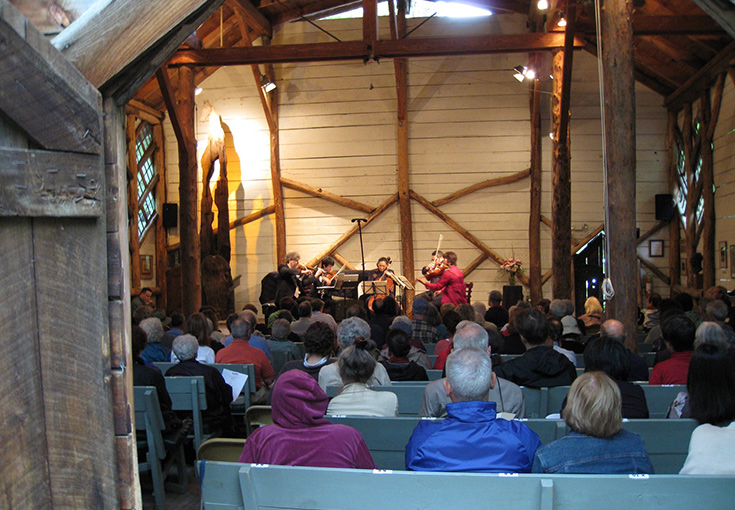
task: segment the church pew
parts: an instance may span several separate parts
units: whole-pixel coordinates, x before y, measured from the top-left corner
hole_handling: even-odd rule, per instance
[[[419,409],[423,402],[424,385],[411,385],[374,386],[372,389],[376,391],[389,391],[395,393],[398,398],[399,416],[418,416]],[[342,387],[328,387],[326,393],[331,398],[337,396],[341,391]]]
[[[658,385],[640,384],[645,394],[649,411],[649,418],[665,418],[668,411],[669,407],[676,397],[679,392],[686,391],[686,385]]]
[[[560,508],[567,510],[619,510],[688,510],[692,508],[729,509],[735,496],[735,476],[627,475],[601,475],[493,474],[401,472],[300,467],[213,462],[202,463],[202,502],[205,510],[307,509],[312,510],[347,508],[354,510],[371,510],[375,508],[421,508],[425,510],[444,510],[451,508],[510,508],[521,510],[549,510]]]
[[[172,401],[172,410],[177,411],[189,411],[192,413],[193,423],[191,437],[193,434],[195,451],[197,450],[203,441],[214,436],[219,435],[218,431],[211,431],[205,435],[204,430],[202,412],[207,409],[207,404],[204,379],[202,376],[178,376],[176,377],[165,377],[166,387]]]

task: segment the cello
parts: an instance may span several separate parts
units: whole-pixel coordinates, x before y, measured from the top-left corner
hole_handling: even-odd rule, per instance
[[[393,272],[386,267],[379,279],[373,281],[383,282],[383,281],[387,283],[387,293],[381,293],[372,295],[367,299],[366,304],[369,310],[373,313],[373,304],[376,299],[383,299],[390,295],[394,295],[395,291],[395,283],[393,280]],[[391,263],[390,257],[385,257],[388,267]]]

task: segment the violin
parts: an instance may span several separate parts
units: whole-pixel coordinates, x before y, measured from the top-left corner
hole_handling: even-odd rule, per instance
[[[327,286],[331,285],[333,281],[338,272],[333,269],[329,271],[326,271],[322,268],[318,268],[314,275],[321,283]]]
[[[444,271],[450,267],[448,263],[442,258],[438,258],[431,264],[427,267],[427,271],[424,275],[428,278],[432,278],[436,277],[441,276]]]
[[[295,268],[301,271],[303,273],[313,274],[316,270],[314,268],[310,268],[307,266],[303,264],[297,264],[299,265]]]

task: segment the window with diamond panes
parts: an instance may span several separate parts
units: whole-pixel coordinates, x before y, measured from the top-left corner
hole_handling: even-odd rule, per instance
[[[138,172],[137,178],[138,196],[138,234],[141,241],[151,225],[156,214],[155,186],[157,179],[157,174],[154,161],[154,155],[157,148],[153,140],[151,125],[146,122],[141,122],[137,130],[136,143],[135,147]]]

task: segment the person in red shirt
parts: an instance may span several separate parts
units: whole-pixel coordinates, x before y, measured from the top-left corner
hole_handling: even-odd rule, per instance
[[[457,258],[456,253],[450,251],[444,254],[445,262],[450,265],[442,274],[438,282],[431,283],[421,278],[416,279],[431,291],[442,291],[442,304],[449,303],[458,305],[463,303],[467,303],[466,294],[466,288],[463,274],[460,268],[456,266]]]
[[[264,385],[269,388],[273,383],[275,379],[274,371],[271,364],[263,351],[249,345],[250,331],[250,323],[242,319],[236,319],[231,326],[231,332],[233,339],[230,345],[218,351],[215,359],[215,363],[253,364],[255,369],[256,389],[260,389]]]
[[[654,366],[649,381],[649,385],[683,385],[687,384],[688,371],[694,345],[696,327],[693,321],[684,315],[676,315],[666,320],[662,325],[663,338],[672,353],[671,358]]]

